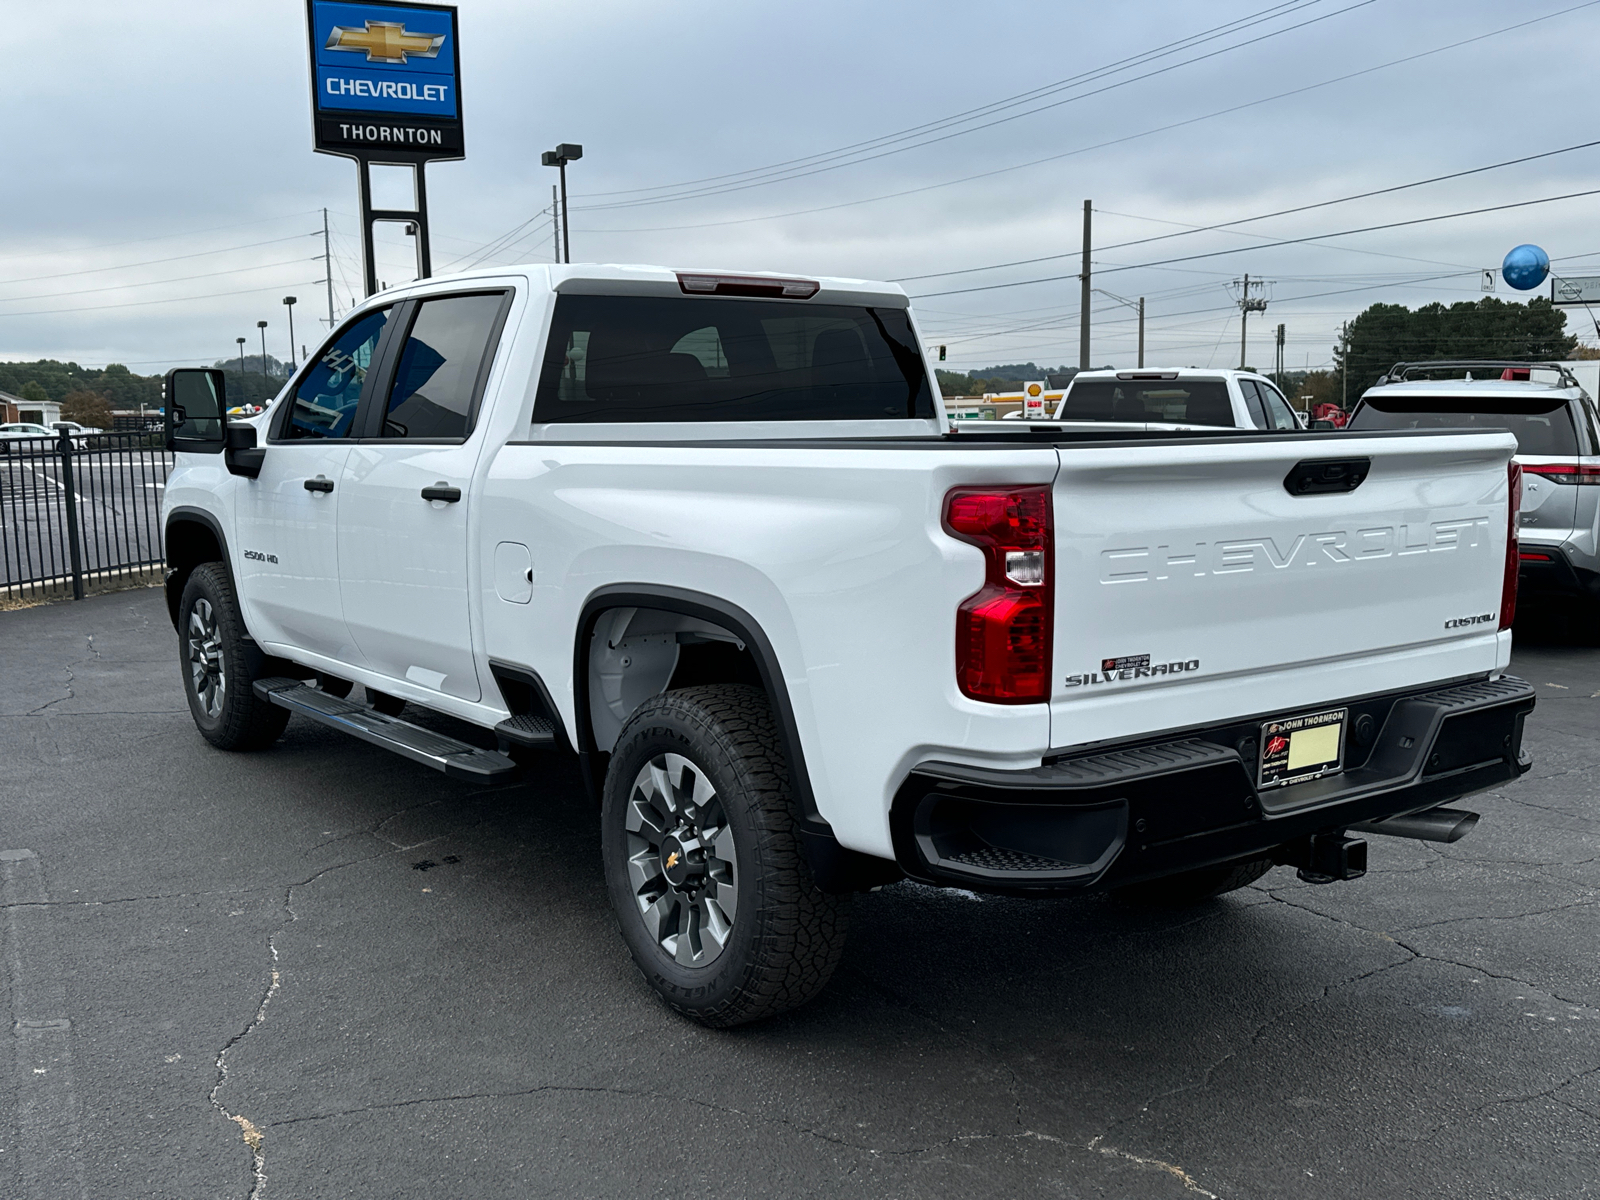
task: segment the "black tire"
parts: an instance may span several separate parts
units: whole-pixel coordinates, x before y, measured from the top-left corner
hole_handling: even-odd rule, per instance
[[[1271,858],[1258,858],[1199,869],[1127,886],[1116,890],[1113,894],[1123,902],[1136,907],[1179,907],[1197,904],[1251,884],[1266,874],[1275,864]]]
[[[406,701],[402,698],[366,687],[365,692],[367,701],[371,708],[380,713],[392,717],[398,717],[405,707]]]
[[[233,751],[257,750],[269,746],[283,733],[290,712],[256,696],[252,686],[266,660],[248,639],[229,573],[221,563],[209,562],[196,567],[188,577],[179,604],[179,653],[186,697],[197,728],[210,743],[221,749]]]
[[[673,691],[648,700],[628,720],[611,755],[602,803],[602,849],[607,884],[620,932],[645,980],[674,1010],[709,1027],[726,1028],[770,1017],[807,1003],[826,985],[841,957],[848,925],[850,896],[825,894],[816,887],[803,854],[786,764],[768,699],[760,689],[745,685],[705,685]],[[702,807],[683,803],[679,819],[688,836],[652,847],[649,830],[629,832],[654,802],[641,783],[652,769],[681,771],[677,783],[715,789]],[[700,857],[682,892],[669,880],[667,844],[702,843],[702,848],[684,853],[684,862]],[[683,932],[672,936],[679,955],[670,954],[661,935],[647,926],[647,913],[656,918],[674,903]],[[720,944],[710,907],[713,890],[734,902]],[[680,961],[684,957],[706,957],[704,964]],[[697,905],[700,918],[683,915]]]

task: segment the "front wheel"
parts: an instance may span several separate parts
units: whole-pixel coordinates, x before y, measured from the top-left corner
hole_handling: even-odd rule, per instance
[[[823,893],[816,887],[803,855],[785,761],[768,701],[759,689],[743,685],[709,685],[672,691],[647,701],[630,718],[619,737],[607,771],[602,810],[602,847],[608,888],[621,934],[646,982],[675,1010],[710,1027],[729,1027],[775,1015],[809,1002],[826,984],[841,957],[848,921],[849,897]]]
[[[179,644],[185,691],[195,724],[205,739],[223,750],[249,750],[265,748],[283,734],[290,712],[256,696],[252,686],[261,656],[249,642],[230,577],[223,563],[209,562],[196,567],[187,580],[179,603]]]

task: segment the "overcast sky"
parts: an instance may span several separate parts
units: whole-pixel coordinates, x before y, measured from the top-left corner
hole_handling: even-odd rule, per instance
[[[1148,363],[1235,365],[1240,323],[1229,284],[1245,272],[1272,280],[1266,318],[1251,317],[1252,363],[1270,366],[1269,327],[1286,323],[1289,367],[1325,364],[1340,323],[1377,300],[1415,304],[1477,298],[1482,274],[1518,242],[1543,244],[1565,274],[1600,273],[1600,195],[1342,237],[1334,232],[1600,188],[1600,146],[1422,187],[1134,247],[1117,244],[1343,197],[1593,141],[1600,0],[1325,0],[1093,3],[808,0],[804,3],[460,0],[460,31],[467,158],[428,171],[436,265],[551,261],[550,171],[537,156],[560,140],[584,144],[585,158],[571,167],[573,259],[902,279],[1064,254],[1052,262],[910,280],[913,295],[1048,280],[918,300],[925,341],[949,345],[949,367],[1077,362],[1078,286],[1076,276],[1083,199],[1094,200],[1097,284],[1123,298],[1148,297]],[[336,312],[360,295],[354,164],[312,152],[304,3],[299,0],[166,1],[157,5],[58,0],[6,7],[0,89],[9,113],[0,146],[0,358],[125,362],[141,373],[225,357],[266,318],[270,352],[288,354],[282,295],[297,294],[297,340],[312,343],[326,315],[321,208],[332,210]],[[1134,312],[1097,295],[1092,360],[1133,364]],[[393,284],[415,273],[403,234],[384,232],[378,274]],[[953,124],[939,122],[1038,90],[1036,99]],[[1597,338],[1581,308],[1568,326]],[[1220,250],[1219,257],[1137,267]],[[797,159],[774,179],[759,170]]]

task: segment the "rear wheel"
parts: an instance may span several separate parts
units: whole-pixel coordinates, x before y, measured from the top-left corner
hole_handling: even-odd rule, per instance
[[[253,750],[269,746],[283,733],[290,712],[256,696],[252,686],[263,657],[248,640],[230,576],[222,563],[210,562],[194,568],[186,582],[179,605],[179,641],[186,696],[197,728],[210,743],[224,750]]]
[[[648,700],[628,720],[613,752],[606,778],[602,812],[603,856],[608,888],[622,936],[646,981],[675,1010],[711,1027],[729,1027],[772,1016],[806,1003],[823,988],[841,958],[850,899],[817,890],[802,852],[785,763],[768,700],[758,688],[742,685],[710,685],[677,690]]]
[[[1249,885],[1265,875],[1275,864],[1271,858],[1259,858],[1194,870],[1127,886],[1116,890],[1114,894],[1125,903],[1140,907],[1180,907],[1202,902]]]

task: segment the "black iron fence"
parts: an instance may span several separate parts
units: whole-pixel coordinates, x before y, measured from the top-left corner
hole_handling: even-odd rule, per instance
[[[81,599],[86,588],[159,567],[164,559],[159,505],[173,459],[159,430],[35,438],[0,437],[0,597],[31,599],[68,594]]]

